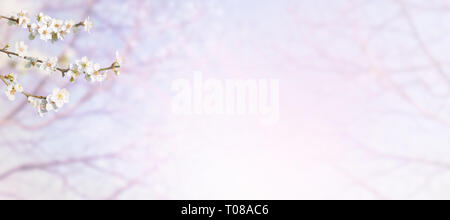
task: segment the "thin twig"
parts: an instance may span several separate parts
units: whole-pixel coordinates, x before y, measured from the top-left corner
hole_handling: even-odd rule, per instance
[[[109,67],[103,68],[99,70],[99,72],[108,71],[106,70],[111,70],[115,69],[120,68],[120,65],[117,65],[117,62],[115,62]],[[7,54],[8,56],[12,56],[21,57],[17,53],[9,51],[6,49],[0,49],[0,52]],[[68,68],[59,68],[59,67],[55,69],[59,71],[63,74],[67,73],[70,69]],[[43,63],[45,62],[39,59],[35,61],[38,63]],[[30,57],[26,56],[22,58],[26,60],[31,58],[33,57]]]
[[[102,72],[110,70],[114,70],[121,67],[119,66],[117,62],[113,62],[110,67],[108,67],[100,69],[99,70],[98,72]],[[17,53],[9,51],[6,49],[0,49],[0,52],[4,53],[9,56],[13,56],[20,57],[20,56]],[[47,99],[45,98],[47,97],[34,95],[24,92],[21,93],[26,96],[28,99],[28,97],[32,97],[40,99]],[[71,69],[67,68],[59,68],[59,67],[55,69],[59,71],[63,74],[63,76]],[[10,86],[9,85],[5,80],[6,76],[0,75],[0,78],[6,86]],[[44,61],[37,59],[39,60],[36,60],[37,63],[44,63]],[[31,58],[26,56],[24,57],[22,57],[20,58],[26,59],[24,60]]]
[[[1,15],[0,14],[0,19],[5,19],[16,23],[19,24],[19,19],[17,18],[18,19],[14,19],[14,18]],[[84,22],[82,21],[74,25],[75,27],[79,27],[84,25]],[[28,24],[27,26],[29,29],[30,31],[31,25],[32,24]]]
[[[32,97],[39,99],[46,99],[46,97],[42,96],[33,95],[26,92],[22,92],[22,94],[26,96],[27,98]],[[6,80],[7,77],[2,75],[0,75],[0,78],[3,83],[7,86],[9,86],[8,82]]]
[[[0,16],[0,18],[4,19],[18,23],[19,23],[19,20],[18,19],[14,19],[10,17],[2,16]]]

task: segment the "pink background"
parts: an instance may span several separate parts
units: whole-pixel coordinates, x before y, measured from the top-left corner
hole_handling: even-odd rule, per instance
[[[23,9],[33,14],[43,12],[57,18],[81,20],[90,15],[95,25],[91,34],[82,33],[52,45],[38,40],[28,42],[26,31],[0,22],[0,44],[26,41],[31,50],[43,56],[58,56],[65,53],[73,60],[86,56],[104,65],[110,65],[116,50],[122,53],[126,61],[120,77],[113,77],[101,84],[78,83],[71,84],[57,76],[49,78],[34,71],[15,68],[6,56],[0,55],[0,73],[18,72],[26,89],[44,95],[57,86],[68,88],[72,94],[71,102],[57,113],[41,119],[22,96],[14,103],[0,97],[0,199],[446,199],[450,198],[450,107],[449,103],[450,81],[450,1],[396,0],[179,0],[118,1],[6,0],[1,2],[0,13],[8,16]],[[275,78],[280,80],[280,120],[276,125],[262,126],[255,117],[192,116],[188,117],[173,115],[170,105],[174,94],[169,87],[175,79],[192,77],[192,71],[202,71],[205,77],[246,79]]]

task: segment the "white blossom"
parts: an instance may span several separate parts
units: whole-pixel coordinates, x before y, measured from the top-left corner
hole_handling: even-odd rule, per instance
[[[103,82],[107,77],[107,73],[105,72],[101,72],[100,70],[100,66],[99,64],[95,64],[92,69],[94,69],[93,70],[92,74],[86,75],[90,77],[86,78],[91,82]]]
[[[19,56],[20,57],[25,57],[28,50],[28,46],[22,41],[21,42],[17,42],[15,45],[16,52]]]
[[[16,91],[22,93],[24,90],[21,84],[15,84],[14,87]]]
[[[51,110],[56,110],[62,107],[63,107],[63,105],[69,102],[70,95],[68,91],[65,89],[61,89],[57,88],[53,90],[52,94],[51,94],[47,97],[47,101],[53,105]]]
[[[21,10],[17,15],[18,18],[25,17],[27,16],[28,12],[26,11]]]
[[[72,20],[65,20],[55,19],[43,13],[39,13],[36,18],[36,22],[31,22],[26,11],[21,11],[15,16],[11,16],[7,22],[11,25],[17,25],[28,29],[30,33],[29,38],[30,40],[34,40],[39,34],[40,39],[46,41],[50,40],[53,42],[64,39],[67,34],[72,33],[76,33],[79,27],[83,27],[85,31],[89,32],[93,27],[93,23],[89,17],[84,20],[84,21],[77,24]]]
[[[65,35],[66,35],[69,33],[65,30],[61,29],[57,32],[56,33],[57,39],[62,40],[64,40]]]
[[[68,69],[58,68],[58,57],[39,59],[28,55],[28,47],[23,41],[15,43],[15,50],[7,51],[11,46],[8,44],[4,47],[2,52],[12,57],[19,57],[25,60],[27,68],[36,67],[47,72],[51,73],[59,70],[64,76],[69,76],[72,83],[83,74],[89,82],[101,82],[106,80],[108,74],[107,70],[113,69],[116,74],[120,73],[116,70],[122,65],[123,59],[117,51],[115,61],[111,67],[102,69],[100,65],[91,61],[86,56],[80,59],[71,64],[69,62],[70,58],[61,58],[59,65],[64,66],[70,65]],[[76,32],[79,28],[83,27],[85,31],[89,32],[93,28],[93,24],[89,17],[82,22],[76,23],[71,20],[65,21],[52,18],[42,13],[38,14],[35,22],[30,22],[26,11],[22,11],[16,15],[18,16],[4,17],[1,18],[7,19],[11,25],[17,25],[29,29],[29,39],[32,40],[39,35],[39,38],[45,41],[51,40],[53,42],[59,40],[63,40],[67,34]],[[15,100],[16,93],[22,93],[28,98],[28,102],[36,109],[41,117],[50,111],[57,111],[69,102],[70,96],[69,92],[65,89],[61,89],[57,88],[53,90],[51,94],[47,96],[36,96],[25,93],[22,85],[17,82],[17,76],[12,73],[7,75],[0,75],[1,78],[6,86],[5,93],[10,100]]]
[[[83,23],[84,30],[87,32],[91,32],[89,31],[93,28],[93,24],[89,17],[88,18],[87,17]]]
[[[40,21],[39,24],[40,22],[41,26],[46,26],[48,29],[51,25],[53,20],[50,16],[44,15],[43,16]]]
[[[94,73],[95,69],[94,71],[94,65],[92,64],[88,66],[84,69],[84,73],[86,76],[90,76]]]
[[[29,18],[25,17],[21,17],[23,18],[19,18],[18,21],[20,23],[18,23],[20,27],[27,28],[28,28],[29,22],[30,22]]]
[[[62,20],[52,19],[52,20],[51,24],[49,28],[54,32],[59,32],[59,30],[63,27],[64,23]]]
[[[48,103],[47,102],[46,100],[41,100],[41,98],[38,102],[39,104],[37,108],[39,114],[42,118],[48,111],[47,110],[47,107],[46,107]]]
[[[77,64],[70,64],[68,73],[66,74],[70,77],[71,81],[75,81],[81,74],[81,71],[80,73],[79,68]]]
[[[36,108],[40,105],[41,99],[35,98],[30,96],[29,98],[28,96],[28,101],[32,106]]]
[[[10,101],[14,101],[15,99],[15,95],[16,91],[14,87],[14,85],[8,85],[6,88],[5,93]]]
[[[50,96],[48,96],[45,101],[45,103],[43,107],[45,107],[45,111],[50,112],[48,111],[53,111],[58,112],[58,108],[57,108],[55,103],[51,101],[50,100]]]
[[[41,13],[38,14],[36,18],[36,19],[38,22],[42,22],[42,18],[43,19],[45,15],[41,12]]]
[[[32,30],[32,34],[37,34],[35,35],[39,34],[39,31],[38,30],[40,29],[40,25],[36,23],[32,23],[34,24],[31,24],[30,29]]]
[[[41,117],[43,117],[48,111],[46,109],[46,100],[43,100],[39,98],[31,97],[32,96],[28,97],[28,101],[38,112]]]
[[[63,24],[62,30],[66,31],[67,33],[71,33],[73,26],[74,28],[75,22],[71,20],[67,20],[69,21],[65,21],[64,26]]]
[[[15,99],[15,95],[18,91],[19,93],[23,92],[23,87],[19,84],[9,84],[6,88],[5,93],[7,96],[9,100],[14,101]]]
[[[81,74],[85,74],[85,79],[90,82],[101,82],[107,79],[107,72],[101,68],[100,64],[95,64],[86,57],[81,58],[83,59],[78,60],[73,64],[70,65],[69,70],[67,74],[71,79],[72,82],[76,80]]]
[[[24,28],[28,28],[28,23],[29,25],[30,19],[26,16],[29,14],[25,11],[22,11],[18,13],[17,16],[18,21],[18,25]]]
[[[38,32],[40,35],[40,39],[46,41],[51,40],[52,38],[52,33],[50,29],[46,26],[40,26],[39,30],[38,28]]]
[[[93,65],[94,64],[90,61],[89,61],[87,57],[84,57],[80,60],[76,61],[76,63],[79,69],[79,71],[85,73],[83,72],[88,72],[91,68]]]
[[[50,72],[55,71],[56,71],[57,64],[58,60],[56,57],[51,57],[53,58],[46,58],[41,66],[43,70]]]

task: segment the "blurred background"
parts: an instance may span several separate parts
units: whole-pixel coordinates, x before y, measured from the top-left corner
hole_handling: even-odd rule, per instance
[[[42,12],[56,18],[80,21],[89,16],[95,25],[90,34],[83,32],[51,45],[39,40],[29,42],[25,30],[8,26],[6,21],[0,22],[0,45],[24,40],[37,56],[60,56],[71,62],[85,56],[108,67],[114,59],[116,49],[125,59],[119,78],[112,75],[103,84],[91,84],[80,80],[73,85],[57,76],[47,77],[35,70],[24,69],[23,64],[0,55],[0,74],[17,73],[26,90],[42,95],[49,94],[54,87],[66,87],[71,93],[71,102],[58,112],[41,118],[22,96],[12,103],[6,97],[0,98],[0,199],[450,199],[450,165],[450,37],[450,2],[443,0],[315,0],[132,0],[128,1],[110,0],[63,1],[59,0],[2,0],[0,14],[7,17],[25,9],[32,15]],[[253,116],[234,117],[203,115],[189,116],[175,115],[170,107],[175,94],[171,87],[173,81],[182,78],[192,79],[192,71],[201,71],[205,78],[224,79],[278,79],[280,83],[280,120],[273,125],[263,125]]]

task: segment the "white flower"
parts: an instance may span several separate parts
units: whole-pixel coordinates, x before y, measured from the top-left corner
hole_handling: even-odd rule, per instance
[[[51,26],[50,24],[50,29],[54,32],[60,32],[58,31],[62,28],[64,24],[62,20],[52,19]]]
[[[51,57],[53,58],[46,58],[41,66],[43,70],[48,71],[56,71],[56,68],[58,60],[56,57]]]
[[[107,77],[107,73],[104,71],[100,71],[102,70],[99,64],[95,64],[86,57],[84,57],[81,59],[76,61],[75,64],[71,64],[69,68],[68,74],[71,78],[72,83],[75,79],[77,79],[81,74],[85,74],[85,79],[90,82],[100,82],[104,81]]]
[[[39,114],[42,118],[48,111],[47,110],[47,104],[48,104],[46,100],[42,100],[40,99],[36,102],[39,104],[37,108]]]
[[[57,39],[64,40],[65,35],[69,34],[68,33],[66,30],[60,29],[57,33],[56,31],[57,37]]]
[[[73,81],[77,79],[80,75],[81,74],[79,70],[79,68],[77,64],[70,64],[68,73],[67,74],[71,79],[71,81]]]
[[[15,99],[15,95],[18,91],[19,93],[23,92],[23,87],[19,84],[9,84],[6,89],[5,92],[5,93],[7,96],[9,100],[14,101]]]
[[[28,102],[34,107],[36,108],[39,107],[40,103],[40,99],[39,99],[29,96],[28,98]]]
[[[91,32],[89,31],[93,28],[93,24],[89,17],[83,22],[83,24],[84,30],[88,32]]]
[[[41,35],[40,34],[39,30],[41,29],[41,25],[38,23],[32,23],[30,26],[30,33],[29,38],[30,40],[34,40],[37,35]]]
[[[45,26],[40,26],[39,30],[38,28],[38,32],[40,35],[40,39],[46,41],[51,40],[52,38],[52,34],[51,30],[47,29],[49,28]]]
[[[42,13],[39,13],[37,16],[36,20],[39,22],[42,22],[42,19],[46,16]]]
[[[99,74],[94,73],[93,77],[95,81],[100,82],[102,82],[106,80],[107,78],[107,72],[105,71],[103,72],[96,72]]]
[[[49,101],[57,107],[55,108],[60,108],[65,104],[69,102],[70,95],[68,91],[65,89],[61,89],[57,88],[53,90],[52,94],[47,97],[47,101]]]
[[[43,110],[47,112],[54,110],[56,113],[58,110],[58,109],[56,105],[56,103],[55,103],[50,100],[52,98],[49,96],[47,96],[45,102],[43,103],[45,103],[42,107],[46,108]]]
[[[38,112],[41,117],[43,117],[45,113],[49,112],[46,109],[46,104],[47,104],[46,100],[38,99],[40,98],[35,98],[30,96],[29,98],[28,96],[28,101]]]
[[[16,84],[15,83],[14,88],[16,91],[17,92],[22,93],[24,90],[21,84]]]
[[[92,74],[88,75],[89,77],[87,79],[88,81],[95,82],[100,82],[104,81],[107,77],[107,76],[106,72],[101,72],[100,70],[100,66],[99,64],[95,64],[93,68],[93,70]]]
[[[18,42],[15,44],[16,52],[19,56],[20,57],[25,57],[28,49],[28,46],[22,41],[20,42]]]
[[[28,13],[26,11],[22,11],[18,13],[17,16],[18,21],[18,25],[22,27],[27,28],[29,23],[29,18],[27,16]]]
[[[26,15],[28,14],[25,12],[21,12],[17,16],[13,16],[8,20],[13,25],[19,25],[25,28],[29,28],[30,33],[29,38],[30,40],[34,40],[36,36],[40,35],[40,39],[46,41],[51,40],[52,43],[59,40],[63,40],[67,34],[72,33],[76,33],[78,29],[82,26],[88,33],[93,27],[93,23],[89,17],[82,22],[76,23],[72,20],[67,20],[67,21],[56,19],[42,13],[39,13],[36,18],[36,22],[30,23],[30,19]]]
[[[5,91],[5,93],[10,101],[14,101],[15,99],[15,95],[16,91],[13,84],[9,84],[11,85],[8,85]]]
[[[84,71],[84,74],[87,76],[89,76],[93,74],[95,70],[94,71],[94,67],[95,66],[91,65],[87,67],[86,67]]]
[[[76,61],[76,63],[79,69],[79,71],[84,73],[90,70],[93,65],[94,64],[90,61],[89,61],[87,57],[84,57],[80,60]]]
[[[17,15],[18,18],[25,17],[27,16],[28,12],[26,11],[20,11]]]
[[[41,26],[46,26],[47,28],[51,27],[51,25],[53,21],[53,19],[49,16],[44,16],[42,17],[40,22]]]
[[[65,21],[65,23],[62,28],[64,30],[68,33],[70,33],[75,24],[75,22],[71,20],[67,21]]]
[[[30,28],[31,28],[32,33],[39,34],[39,30],[41,27],[39,24],[33,23]]]
[[[20,18],[18,19],[19,23],[18,25],[24,28],[28,28],[29,22],[29,18],[25,17]]]

